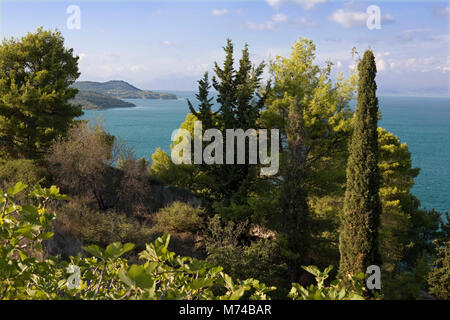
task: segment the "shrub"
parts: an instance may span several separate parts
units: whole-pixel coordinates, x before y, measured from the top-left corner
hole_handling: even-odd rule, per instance
[[[2,247],[0,251],[0,299],[143,299],[147,300],[166,299],[205,299],[236,300],[245,296],[251,299],[268,299],[266,293],[274,289],[254,279],[235,281],[218,267],[212,268],[205,262],[194,258],[178,256],[168,250],[171,235],[167,234],[146,245],[145,251],[140,252],[139,257],[145,264],[130,264],[120,256],[134,249],[134,244],[115,242],[103,248],[96,245],[91,245],[83,248],[92,258],[70,257],[70,262],[51,257],[43,257],[42,242],[52,238],[51,223],[56,217],[54,213],[46,210],[45,204],[52,200],[70,199],[59,193],[59,189],[54,186],[48,189],[43,189],[37,186],[31,194],[39,203],[38,207],[32,206],[19,206],[14,203],[15,196],[28,187],[20,182],[5,193],[0,192],[0,243]],[[29,251],[37,252],[41,259],[30,255]],[[219,290],[219,295],[212,291],[212,287]]]
[[[44,180],[46,175],[46,170],[35,161],[34,160],[20,159],[16,159],[14,160],[0,160],[0,187],[6,189],[14,185],[16,181],[20,181],[19,180],[28,185],[34,185],[42,180]]]
[[[202,221],[201,214],[202,216],[203,211],[202,209],[193,207],[192,205],[182,202],[177,201],[162,209],[156,214],[155,218],[157,227],[163,230],[170,232],[190,232],[194,233],[200,228]]]
[[[111,210],[105,211],[100,211],[92,209],[80,199],[75,199],[59,208],[59,214],[55,222],[55,229],[59,232],[75,237],[81,240],[85,243],[101,245],[103,246],[113,242],[134,242],[139,248],[143,248],[145,244],[155,239],[156,235],[150,227],[140,223],[136,219]]]
[[[279,289],[271,295],[276,298],[284,298],[288,292],[284,290],[289,284],[287,280],[287,265],[282,261],[280,249],[279,245],[275,239],[271,238],[261,239],[249,242],[249,224],[246,220],[236,223],[232,221],[223,222],[218,214],[215,216],[209,219],[202,234],[203,241],[207,254],[206,260],[213,265],[219,265],[223,267],[225,272],[238,279],[255,278],[260,280],[265,283],[276,286]]]
[[[428,283],[430,287],[429,293],[440,299],[450,299],[450,214],[446,212],[446,222],[442,221],[441,226],[442,234],[435,242],[436,250],[437,252],[435,261],[433,262],[431,270],[428,276]]]
[[[429,292],[433,295],[440,299],[449,300],[450,298],[450,241],[446,241],[444,246],[438,248],[438,255],[433,265],[433,267],[429,275],[428,282],[430,286]]]
[[[349,289],[344,286],[342,280],[334,280],[326,287],[325,280],[329,277],[329,273],[333,268],[331,265],[322,272],[315,266],[303,266],[302,268],[315,276],[316,285],[311,285],[306,288],[297,283],[292,283],[292,288],[288,296],[294,300],[364,300],[364,295],[366,290],[364,287],[363,281],[365,277],[363,273],[359,273],[352,277],[351,281],[354,289]]]
[[[206,261],[215,266],[222,266],[225,272],[234,278],[239,279],[253,278],[258,279],[263,282],[277,287],[279,290],[271,295],[276,298],[284,298],[287,293],[283,288],[287,286],[287,267],[285,263],[281,261],[280,256],[279,248],[275,240],[269,239],[264,239],[252,242],[248,245],[238,246],[210,247]]]
[[[80,255],[69,257],[69,261],[64,261],[57,257],[45,257],[42,248],[42,242],[53,238],[52,223],[57,216],[54,212],[47,210],[46,205],[53,200],[71,200],[67,196],[59,194],[59,188],[53,186],[45,190],[37,185],[30,194],[39,205],[20,206],[15,203],[15,197],[28,187],[20,182],[13,187],[9,188],[6,193],[0,192],[0,259],[0,299],[108,299],[115,300],[132,299],[159,300],[163,299],[210,300],[235,300],[243,298],[254,300],[269,300],[267,293],[276,289],[254,279],[237,280],[222,271],[223,267],[212,267],[207,262],[193,258],[179,256],[169,250],[170,234],[159,237],[152,243],[148,243],[143,251],[139,253],[139,257],[144,263],[131,265],[122,256],[136,247],[131,243],[114,242],[103,248],[93,244],[82,248],[93,257],[84,258]],[[314,293],[311,299],[324,298],[334,298],[338,292],[323,287],[324,280],[327,276],[327,271],[314,273],[315,269],[311,273],[315,274],[318,286],[302,290],[301,286],[294,283],[291,298],[298,299],[300,290],[303,298],[311,298],[307,290]],[[350,292],[343,297],[361,298],[357,292]],[[341,290],[338,298],[342,296]]]
[[[84,195],[88,195],[96,200],[100,210],[104,210],[108,209],[107,199],[113,191],[111,176],[114,176],[111,166],[117,159],[122,150],[122,146],[118,144],[114,137],[108,134],[101,123],[96,123],[91,125],[86,122],[81,122],[69,130],[67,138],[62,138],[54,143],[45,157],[48,163],[49,170],[56,183],[62,187],[64,191],[70,194]]]

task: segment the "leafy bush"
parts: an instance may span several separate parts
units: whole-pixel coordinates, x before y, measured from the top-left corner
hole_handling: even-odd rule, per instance
[[[446,213],[446,223],[442,222],[441,226],[442,232],[441,237],[436,240],[435,243],[437,253],[435,261],[434,261],[430,272],[428,276],[428,283],[430,287],[429,293],[440,299],[450,299],[450,217],[449,213]]]
[[[39,206],[25,205],[21,206],[14,204],[14,196],[26,189],[26,185],[19,183],[5,193],[1,192],[0,197],[1,210],[0,215],[0,299],[214,299],[233,300],[241,298],[247,293],[251,299],[267,299],[266,293],[274,289],[266,286],[257,280],[249,279],[242,281],[235,281],[218,267],[212,268],[205,262],[194,258],[177,256],[168,250],[170,238],[168,234],[155,240],[153,244],[148,244],[139,256],[145,263],[129,265],[121,256],[134,248],[133,244],[128,243],[123,245],[117,241],[103,249],[93,244],[84,248],[93,258],[71,257],[69,262],[50,257],[44,258],[42,250],[42,241],[50,239],[54,234],[50,230],[55,214],[47,211],[46,206],[50,201],[59,199],[70,200],[59,193],[59,189],[53,186],[48,189],[37,188],[29,195],[39,201]],[[212,289],[213,285],[220,293],[216,295]]]
[[[21,181],[28,185],[33,185],[39,182],[44,179],[47,171],[34,160],[20,159],[16,159],[14,160],[0,160],[0,187],[6,189],[14,185],[16,181]]]
[[[273,285],[280,289],[272,295],[277,298],[282,298],[286,296],[287,292],[282,288],[286,286],[287,265],[280,260],[279,248],[275,240],[269,239],[263,239],[243,246],[232,246],[230,245],[222,247],[209,248],[208,254],[206,261],[213,265],[219,265],[223,267],[224,271],[234,278],[238,279],[255,278],[269,285]]]
[[[364,300],[364,291],[365,291],[362,280],[364,280],[364,274],[358,274],[353,278],[354,290],[349,290],[345,288],[339,280],[332,281],[329,286],[325,286],[325,281],[328,277],[329,272],[332,270],[332,266],[327,267],[322,273],[316,266],[303,266],[303,269],[314,275],[317,283],[317,285],[311,285],[306,288],[297,283],[292,283],[292,288],[289,294],[289,297],[295,300]]]
[[[58,231],[75,237],[81,240],[85,243],[101,245],[104,246],[113,242],[133,242],[140,248],[144,248],[146,243],[156,238],[155,234],[149,226],[142,224],[134,218],[122,214],[113,210],[101,211],[92,209],[81,200],[77,199],[64,205],[59,208],[59,214],[55,222],[55,227]]]
[[[88,195],[97,201],[100,210],[106,210],[109,206],[107,199],[114,193],[112,180],[114,171],[111,166],[117,159],[123,148],[117,142],[114,136],[108,134],[101,123],[90,124],[86,122],[81,122],[69,129],[67,138],[62,138],[53,143],[49,151],[46,156],[49,170],[55,182],[63,188],[63,190],[77,195]]]
[[[429,292],[433,295],[440,299],[449,300],[450,298],[450,241],[447,241],[443,247],[438,248],[438,256],[434,263],[433,267],[429,275],[428,282],[430,284],[430,288]]]
[[[71,200],[67,196],[61,195],[58,188],[54,186],[48,189],[36,186],[30,195],[39,205],[18,205],[14,202],[15,196],[28,187],[22,183],[18,183],[13,187],[8,189],[6,193],[0,192],[0,299],[177,299],[203,299],[236,300],[241,298],[262,300],[269,299],[267,293],[277,288],[269,287],[255,279],[235,280],[223,271],[222,267],[212,267],[205,261],[189,257],[181,257],[168,250],[171,235],[167,234],[146,245],[145,251],[140,252],[139,257],[144,263],[130,265],[122,256],[134,249],[134,244],[115,242],[103,249],[95,244],[82,248],[93,257],[85,258],[78,255],[65,261],[52,257],[44,257],[41,243],[52,237],[51,225],[56,217],[54,213],[47,210],[47,205],[54,200]],[[317,288],[302,289],[299,285],[294,284],[290,296],[294,298],[360,298],[357,292],[342,293],[342,289],[337,293],[322,286],[330,268],[323,273],[318,272],[317,268],[309,267],[316,276],[318,284]],[[310,295],[307,290],[316,292]]]
[[[281,258],[280,248],[276,240],[271,238],[248,241],[248,222],[244,221],[237,223],[230,221],[223,223],[219,215],[216,215],[207,221],[205,229],[202,234],[203,241],[207,254],[206,260],[213,265],[221,265],[227,273],[234,278],[243,279],[251,277],[258,279],[267,284],[274,285],[279,288],[273,295],[277,298],[282,298],[286,296],[287,290],[282,289],[289,285],[287,279],[287,267]]]
[[[183,232],[194,232],[198,230],[201,225],[202,221],[201,215],[203,211],[199,208],[195,208],[191,205],[187,203],[177,201],[162,209],[156,214],[155,219],[158,227],[162,230],[168,231]]]

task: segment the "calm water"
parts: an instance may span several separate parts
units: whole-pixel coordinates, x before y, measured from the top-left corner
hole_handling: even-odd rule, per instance
[[[380,108],[383,116],[380,125],[401,138],[402,142],[407,143],[412,154],[413,166],[422,168],[420,174],[417,178],[412,192],[421,199],[422,207],[433,208],[443,212],[450,210],[450,98],[392,97],[380,97]],[[178,95],[179,100],[126,100],[133,103],[138,107],[123,109],[112,109],[100,111],[85,111],[83,118],[103,118],[106,127],[112,135],[119,136],[134,148],[137,156],[151,159],[151,156],[158,146],[167,151],[169,150],[171,133],[183,122],[188,111],[186,97],[194,101],[194,92],[172,92]]]

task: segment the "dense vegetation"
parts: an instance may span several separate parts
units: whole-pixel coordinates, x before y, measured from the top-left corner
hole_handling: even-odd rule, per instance
[[[82,115],[81,107],[72,105],[68,102],[78,91],[70,87],[79,76],[77,58],[73,56],[73,50],[64,48],[64,40],[60,33],[39,29],[36,33],[28,35],[19,40],[14,39],[4,40],[0,48],[0,145],[3,151],[13,158],[40,158],[45,151],[55,138],[66,132],[75,117]]]
[[[124,108],[135,107],[135,105],[129,102],[124,101],[99,93],[93,91],[83,90],[79,90],[75,98],[71,100],[71,103],[75,105],[81,105],[83,109],[90,110],[98,110],[110,108]]]
[[[378,133],[377,126],[379,109],[376,94],[377,87],[375,82],[376,68],[375,59],[371,51],[366,51],[363,58],[358,67],[359,71],[358,93],[353,132],[349,146],[349,156],[347,168],[347,180],[344,207],[344,213],[342,219],[342,229],[340,233],[340,276],[344,279],[353,273],[362,272],[372,265],[380,265],[381,261],[378,248],[378,235],[381,207],[379,192],[380,186]]]
[[[195,120],[202,119],[203,129],[256,128],[280,130],[280,171],[274,176],[260,175],[261,164],[225,165],[185,164],[175,165],[168,154],[158,148],[150,160],[135,158],[132,151],[118,138],[107,133],[102,124],[76,120],[82,111],[69,103],[76,93],[71,87],[78,76],[77,58],[64,48],[60,33],[40,30],[23,38],[4,41],[0,49],[0,180],[2,191],[0,197],[0,299],[361,299],[365,298],[416,299],[430,293],[434,298],[449,299],[449,228],[439,212],[422,210],[418,199],[410,191],[420,170],[413,167],[407,145],[394,135],[377,126],[378,112],[375,77],[376,69],[372,51],[366,51],[355,74],[346,79],[341,75],[332,80],[332,63],[320,66],[315,63],[315,46],[311,40],[301,39],[294,44],[290,56],[276,58],[269,63],[270,81],[265,84],[262,79],[264,64],[254,65],[246,45],[237,64],[232,42],[227,40],[223,65],[216,63],[212,77],[206,73],[199,82],[198,105],[188,102],[186,120],[180,127],[193,133]],[[364,269],[371,263],[380,264],[382,276],[382,290],[366,290]],[[358,90],[356,113],[348,106]],[[209,93],[212,87],[218,92],[215,102]],[[46,61],[38,67],[32,64],[36,61]]]
[[[83,81],[79,81],[75,82],[72,86],[77,89],[81,91],[91,91],[106,95],[118,99],[177,99],[176,95],[169,93],[161,92],[157,92],[139,89],[124,81],[116,80],[104,82]]]

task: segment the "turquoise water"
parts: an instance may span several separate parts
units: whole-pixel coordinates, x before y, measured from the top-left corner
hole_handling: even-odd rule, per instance
[[[450,211],[450,98],[394,97],[379,97],[382,115],[381,126],[398,136],[402,141],[407,143],[412,154],[413,166],[422,168],[420,174],[417,178],[412,192],[421,200],[422,207],[429,208],[434,208],[442,212]],[[151,156],[157,147],[169,151],[171,133],[183,122],[188,111],[186,98],[194,100],[194,92],[174,92],[180,99],[176,100],[138,100],[132,99],[126,100],[134,103],[138,107],[122,109],[111,109],[100,111],[85,111],[83,118],[103,118],[106,127],[111,134],[119,136],[133,147],[137,156],[151,159]]]

